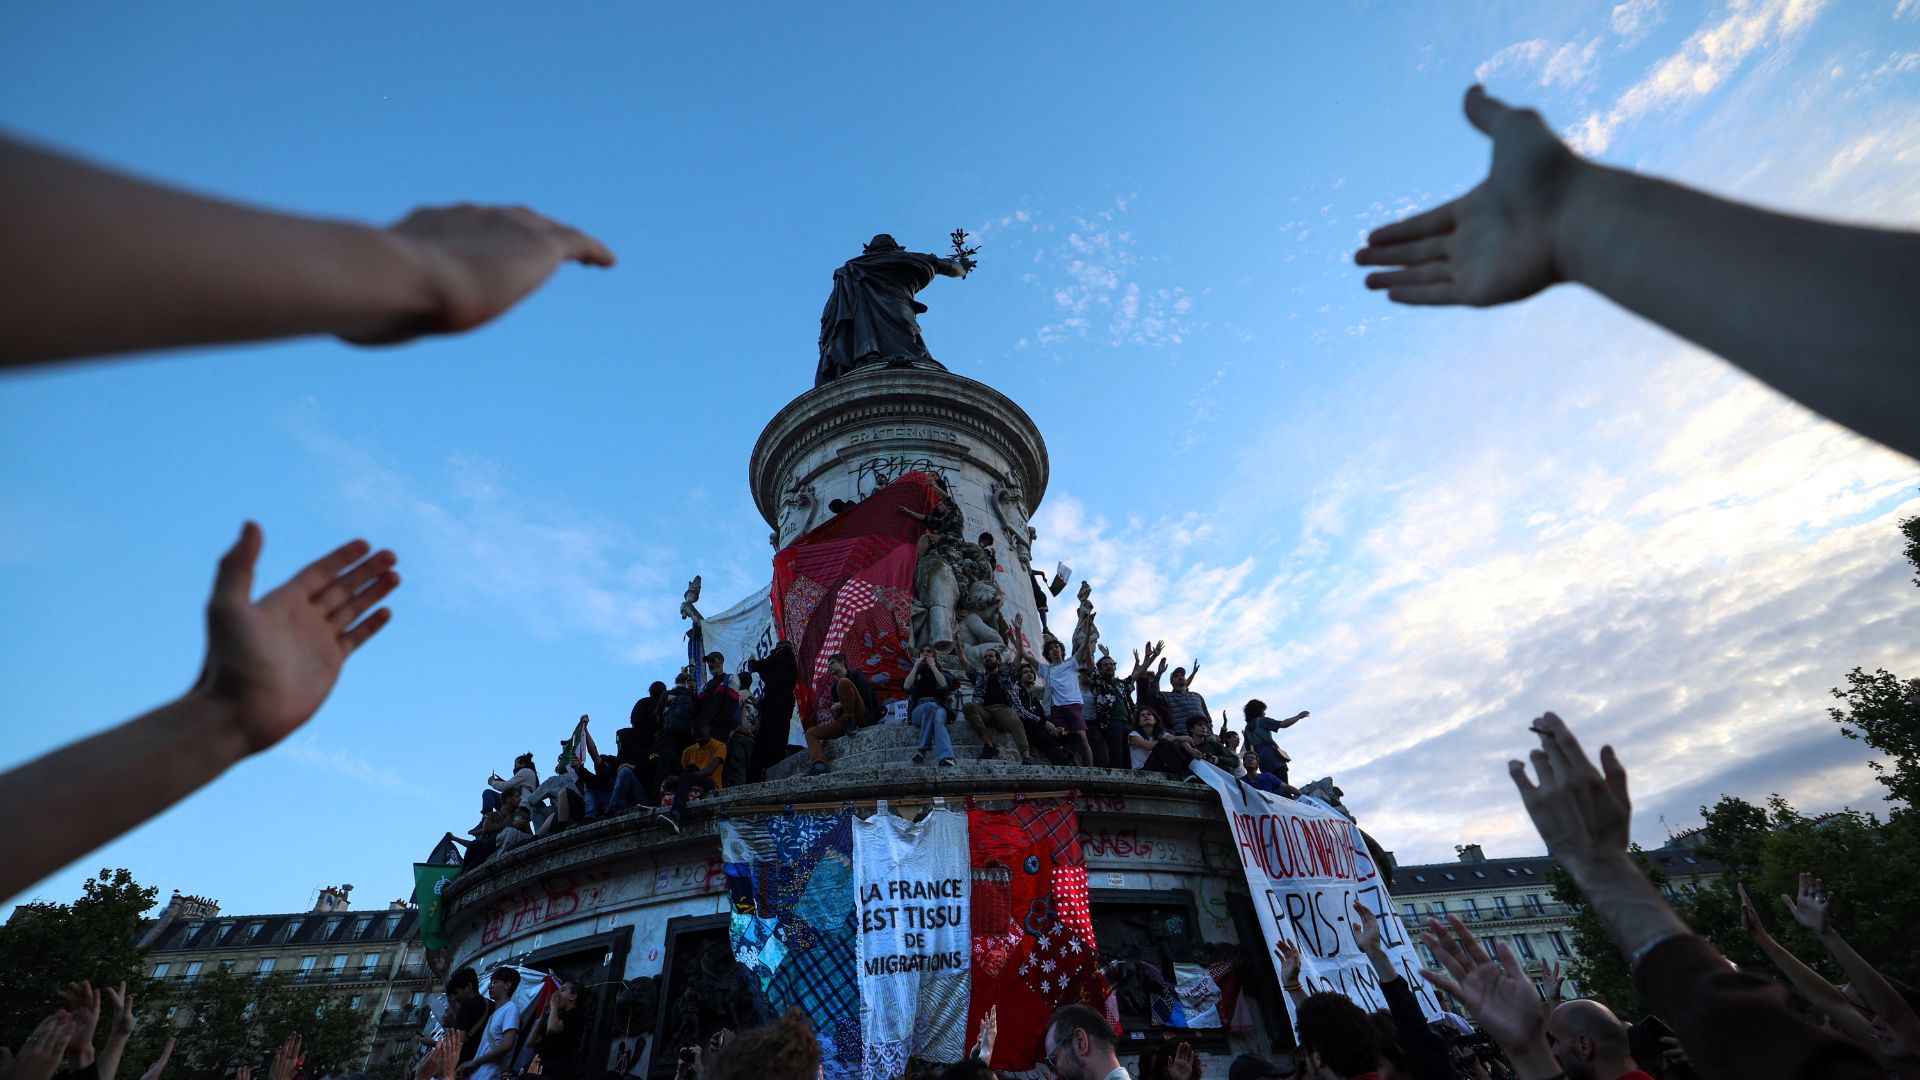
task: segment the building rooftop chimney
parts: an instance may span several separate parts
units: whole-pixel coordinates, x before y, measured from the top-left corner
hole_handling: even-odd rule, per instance
[[[1463,863],[1482,863],[1486,861],[1481,845],[1474,844],[1456,846],[1456,851],[1459,861]]]
[[[350,908],[349,895],[353,887],[351,884],[336,886],[326,886],[321,889],[313,910],[317,912],[331,912],[344,911]]]

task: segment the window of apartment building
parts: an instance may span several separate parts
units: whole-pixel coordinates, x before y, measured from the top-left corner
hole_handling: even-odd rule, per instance
[[[299,973],[303,976],[310,974],[313,970],[317,962],[317,956],[311,955],[306,955],[301,958]]]
[[[1542,980],[1535,977],[1532,981],[1537,993],[1542,1001],[1547,1000],[1547,990]]]
[[[1512,917],[1508,901],[1505,896],[1497,896],[1493,898],[1493,902],[1498,918],[1505,919]]]
[[[323,936],[324,939],[330,939],[334,937],[338,929],[344,922],[344,917],[340,917],[336,916],[328,919],[324,925]]]
[[[362,997],[359,995],[352,995],[348,1001],[348,1007],[354,1010],[360,1010],[362,1003]]]
[[[237,961],[233,958],[227,958],[219,962],[222,969],[227,972],[232,972],[235,968]]]
[[[200,974],[203,968],[203,962],[199,961],[190,961],[187,965],[185,973],[185,977],[186,981],[191,982],[196,980]]]
[[[1541,898],[1538,894],[1528,894],[1527,899],[1527,905],[1531,913],[1536,916],[1544,915],[1544,907]]]
[[[369,916],[357,920],[353,932],[353,936],[357,939],[363,936],[372,924],[373,918]]]
[[[368,952],[363,955],[361,969],[363,973],[372,973],[378,968],[381,955],[379,952]]]
[[[1430,967],[1436,966],[1437,962],[1434,954],[1428,946],[1420,942],[1417,946],[1419,952],[1422,957],[1425,964]]]
[[[293,918],[284,927],[282,938],[283,941],[292,941],[304,925],[304,920],[299,918]]]
[[[1404,919],[1413,919],[1417,917],[1419,912],[1419,906],[1417,903],[1410,902],[1402,904],[1402,914]]]
[[[254,921],[248,925],[242,944],[252,944],[257,938],[266,924],[262,921]]]
[[[1432,905],[1432,913],[1434,916],[1444,918],[1448,911],[1447,902],[1444,900],[1435,900]]]
[[[1535,959],[1535,952],[1528,935],[1517,933],[1514,937],[1514,942],[1521,957],[1526,960]]]
[[[1570,950],[1562,933],[1558,931],[1551,931],[1547,934],[1550,944],[1559,957],[1566,957],[1571,955]]]
[[[214,941],[216,945],[224,943],[234,928],[234,924],[230,923],[223,923],[216,930]]]
[[[337,975],[345,972],[349,958],[348,954],[343,953],[333,955],[331,962],[331,971]]]
[[[391,938],[396,934],[400,922],[402,918],[402,913],[395,912],[389,914],[386,919],[383,934],[386,937]]]
[[[426,991],[413,991],[410,996],[408,1004],[410,1008],[418,1009],[425,1004]]]
[[[166,977],[170,969],[170,964],[167,962],[156,963],[150,977],[154,979],[160,979]]]
[[[275,957],[269,956],[261,959],[257,969],[257,976],[263,980],[274,971],[277,961]]]
[[[1465,899],[1466,909],[1466,916],[1469,921],[1478,921],[1480,918],[1480,912],[1477,898],[1470,897]]]

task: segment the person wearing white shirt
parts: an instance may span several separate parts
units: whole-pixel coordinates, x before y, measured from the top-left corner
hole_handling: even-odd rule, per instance
[[[518,1008],[511,999],[519,984],[519,973],[511,968],[502,967],[494,971],[489,979],[488,995],[495,1005],[486,1023],[479,1048],[471,1060],[459,1066],[455,1075],[463,1080],[501,1080],[505,1075],[505,1064],[510,1058],[516,1044],[520,1020]]]

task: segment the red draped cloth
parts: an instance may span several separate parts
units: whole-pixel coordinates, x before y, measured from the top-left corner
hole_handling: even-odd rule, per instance
[[[972,1045],[985,1012],[996,1005],[998,1030],[990,1066],[1018,1072],[1032,1068],[1042,1050],[1046,1023],[1055,1009],[1069,1003],[1085,1004],[1104,1014],[1117,1032],[1120,1025],[1099,963],[1088,903],[1087,879],[1080,846],[1078,817],[1070,799],[1042,803],[1023,801],[1006,810],[969,809],[973,944],[971,990],[967,1042]]]
[[[912,663],[911,612],[919,535],[926,530],[921,521],[901,512],[902,507],[924,515],[936,505],[941,493],[930,474],[915,471],[899,478],[802,536],[775,556],[772,602],[780,635],[794,644],[800,675],[794,695],[804,728],[813,726],[832,699],[827,663],[829,655],[843,651],[851,669],[864,672],[874,683],[880,701],[902,696],[901,684]]]

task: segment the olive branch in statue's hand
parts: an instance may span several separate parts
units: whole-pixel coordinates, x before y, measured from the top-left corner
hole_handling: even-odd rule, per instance
[[[953,247],[953,258],[962,268],[964,272],[970,272],[977,267],[977,261],[971,257],[980,251],[979,246],[967,246],[965,242],[969,238],[969,234],[963,229],[956,229],[950,234]]]

